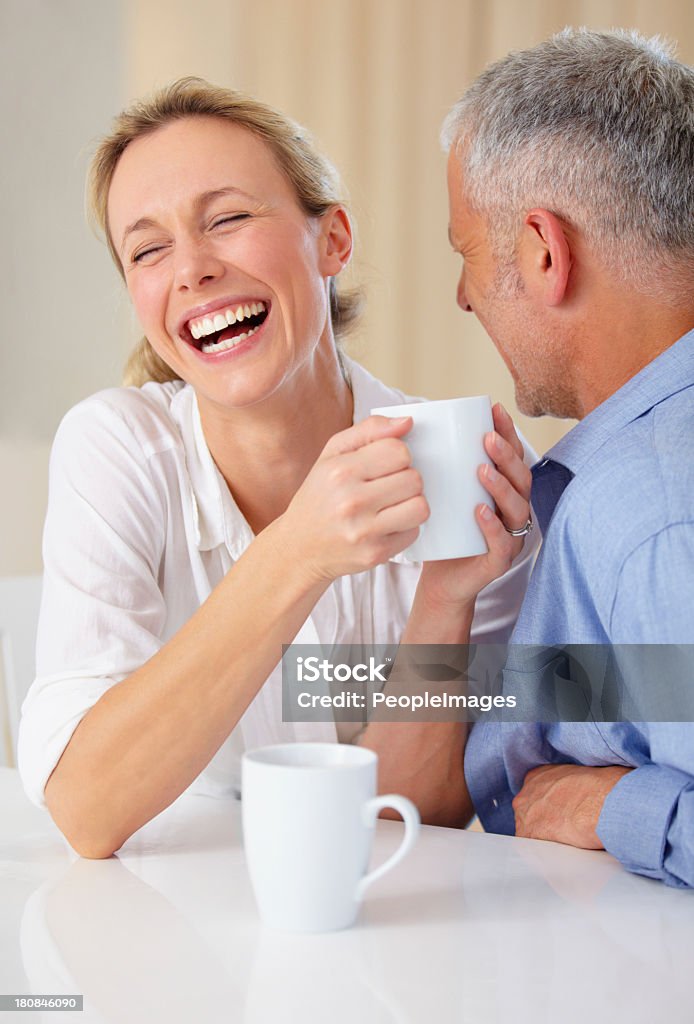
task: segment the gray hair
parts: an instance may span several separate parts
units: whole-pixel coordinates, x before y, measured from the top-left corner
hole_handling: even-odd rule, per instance
[[[496,253],[513,251],[524,213],[535,206],[548,209],[582,233],[597,256],[632,285],[674,294],[690,281],[694,270],[694,70],[673,58],[671,45],[623,29],[604,33],[568,28],[535,47],[509,55],[486,69],[449,113],[442,130],[443,147],[454,150],[462,166],[469,205],[488,218]]]

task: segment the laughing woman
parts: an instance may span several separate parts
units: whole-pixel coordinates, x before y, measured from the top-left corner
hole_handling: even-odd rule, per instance
[[[146,336],[129,362],[127,387],[103,392],[74,407],[60,426],[52,454],[49,504],[44,540],[45,578],[35,680],[23,709],[18,761],[28,794],[47,807],[74,848],[86,857],[105,857],[191,785],[210,793],[237,791],[242,750],[278,741],[355,739],[342,726],[282,723],[279,661],[285,643],[382,643],[436,641],[503,640],[511,633],[532,560],[486,506],[478,513],[491,553],[462,563],[419,566],[398,555],[412,542],[429,511],[403,439],[411,421],[369,417],[369,408],[407,400],[340,354],[334,339],[356,315],[354,299],[338,294],[335,279],[351,257],[352,233],[333,170],[296,125],[262,103],[186,78],[122,114],[98,150],[91,169],[91,204]],[[469,811],[461,769],[464,727],[454,724],[368,727],[358,739],[381,754],[380,787],[410,794],[428,821],[459,825]],[[523,524],[528,518],[528,474],[509,418],[499,410],[488,451],[502,472],[486,485],[507,525]]]

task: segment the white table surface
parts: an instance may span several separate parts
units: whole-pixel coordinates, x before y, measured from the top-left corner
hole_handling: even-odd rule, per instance
[[[370,889],[356,928],[326,935],[289,935],[267,931],[259,925],[246,870],[240,832],[240,806],[236,801],[186,795],[137,834],[109,861],[82,861],[71,851],[46,813],[28,804],[15,771],[0,768],[0,993],[84,994],[84,1012],[0,1012],[0,1024],[115,1022],[126,1024],[237,1024],[314,1024],[492,1022],[580,1024],[694,1022],[694,894],[628,874],[607,853],[580,851],[550,843],[427,827],[409,857]],[[379,821],[373,861],[381,861],[400,839],[401,824]]]

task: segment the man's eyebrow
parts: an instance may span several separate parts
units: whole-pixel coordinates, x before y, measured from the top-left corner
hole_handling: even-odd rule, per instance
[[[193,205],[197,212],[215,200],[230,195],[238,196],[253,202],[258,202],[255,198],[241,189],[234,186],[223,187],[223,188],[206,191],[195,198]],[[140,217],[125,228],[121,244],[121,256],[127,239],[130,234],[138,231],[159,226],[156,221],[149,217]]]

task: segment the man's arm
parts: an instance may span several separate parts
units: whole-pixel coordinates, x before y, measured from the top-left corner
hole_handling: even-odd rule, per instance
[[[599,767],[562,764],[558,765],[541,765],[528,772],[522,788],[513,801],[517,836],[553,841],[586,849],[604,849],[597,831],[599,819],[607,796],[617,784],[631,769],[620,766]]]
[[[682,521],[666,527],[643,542],[627,557],[615,582],[611,607],[606,610],[625,705],[638,727],[625,722],[616,740],[627,761],[633,756],[639,767],[608,766],[544,765],[530,771],[514,801],[517,835],[553,840],[587,848],[605,848],[629,870],[665,881],[669,885],[694,887],[694,627],[694,523]],[[656,715],[669,721],[646,721]]]
[[[597,832],[606,850],[615,856],[629,870],[661,880],[674,887],[694,887],[694,773],[671,767],[667,764],[649,763],[631,771],[607,794],[598,823]],[[658,723],[649,727],[657,732],[651,739],[653,749],[663,740],[665,747],[673,746],[684,753],[687,748],[691,752],[694,746],[694,723]]]
[[[650,721],[639,725],[647,741],[649,762],[635,769],[607,794],[596,829],[604,847],[632,871],[660,879],[673,886],[694,886],[694,720],[692,712],[694,670],[694,523],[684,516],[641,543],[624,562],[617,583],[608,627],[626,688],[634,704],[633,719],[656,717],[669,721]]]
[[[694,774],[667,766],[649,763],[633,769],[620,766],[599,767],[568,765],[545,765],[531,770],[513,803],[517,836],[550,840],[588,849],[606,849],[630,871],[660,880],[675,887],[694,887]],[[650,725],[652,745],[684,751],[694,749],[694,726],[690,723],[659,723]]]

